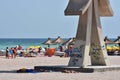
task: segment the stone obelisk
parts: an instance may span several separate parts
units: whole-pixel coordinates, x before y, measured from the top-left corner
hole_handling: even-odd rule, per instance
[[[68,66],[79,67],[83,67],[83,68],[87,66],[88,65],[89,55],[91,58],[91,65],[100,65],[105,66],[110,65],[106,50],[105,45],[103,38],[101,25],[100,20],[100,16],[112,16],[113,14],[112,10],[109,3],[109,0],[69,0],[68,6],[67,7],[65,11],[65,15],[78,15],[79,17],[78,29],[77,30],[75,44],[73,50],[73,52],[71,56],[69,61]]]

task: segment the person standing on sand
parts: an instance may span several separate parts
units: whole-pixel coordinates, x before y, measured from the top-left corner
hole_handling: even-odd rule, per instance
[[[6,49],[6,59],[9,59],[9,50],[7,46]]]
[[[15,48],[17,47],[13,48],[13,55],[15,59],[17,55],[17,49]]]
[[[12,46],[10,50],[9,50],[11,57],[12,59],[13,57],[13,50],[14,48]]]

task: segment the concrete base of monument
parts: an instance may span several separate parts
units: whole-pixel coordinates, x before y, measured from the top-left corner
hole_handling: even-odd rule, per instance
[[[120,70],[120,65],[112,65],[108,66],[88,66],[85,68],[92,69],[95,71],[93,72],[98,72],[111,71],[115,71],[116,69],[116,71]]]
[[[106,66],[88,66],[84,68],[76,67],[71,67],[62,65],[60,66],[35,66],[34,69],[39,72],[57,72],[55,71],[60,72],[70,73],[77,72],[101,72],[108,71],[112,71],[116,70],[116,71],[120,70],[120,65],[116,65]]]

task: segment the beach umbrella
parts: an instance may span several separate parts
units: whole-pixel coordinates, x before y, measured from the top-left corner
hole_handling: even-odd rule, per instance
[[[112,47],[111,46],[107,46],[106,49],[108,50],[112,50]]]
[[[57,37],[53,42],[54,44],[58,44],[59,47],[62,43],[66,42],[59,36],[58,35],[58,39]]]
[[[75,43],[75,38],[72,38],[72,41],[68,44],[70,45],[74,45]]]
[[[43,43],[43,44],[48,45],[48,49],[52,43],[53,45],[51,38],[47,38],[49,39],[44,42]]]
[[[36,48],[40,48],[40,46],[33,46]]]
[[[112,49],[115,50],[119,50],[119,47],[116,46],[112,46]]]
[[[73,41],[73,38],[70,38],[61,45],[65,46],[63,45],[69,45],[69,43]]]
[[[107,44],[116,44],[114,42],[110,40],[109,40],[106,36],[104,40],[106,47],[107,49]]]
[[[32,49],[36,47],[34,46],[29,46],[28,49],[32,48]]]
[[[114,44],[116,43],[110,40],[109,40],[106,36],[104,40],[105,44]]]
[[[58,38],[56,38],[53,42],[54,44],[58,43],[57,44],[59,43],[63,43],[64,41],[59,35]]]
[[[28,49],[33,48],[31,49],[40,48],[40,46],[39,46],[29,46]]]
[[[67,46],[67,49],[69,45],[74,45],[75,41],[75,38],[69,38],[67,41],[62,44],[64,47],[65,49]]]
[[[118,38],[114,41],[117,45],[118,43],[119,49],[120,51],[120,36],[118,36]]]

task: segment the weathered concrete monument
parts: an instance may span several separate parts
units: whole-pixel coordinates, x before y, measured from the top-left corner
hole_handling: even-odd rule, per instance
[[[109,0],[69,0],[68,6],[67,7],[65,11],[65,15],[77,15],[79,16],[79,20],[77,32],[76,36],[75,43],[73,50],[73,52],[70,58],[68,65],[56,66],[57,65],[49,66],[35,66],[35,70],[40,71],[47,71],[45,70],[52,71],[63,71],[63,72],[67,70],[68,71],[73,72],[71,71],[84,72],[91,72],[98,71],[99,72],[103,71],[120,70],[120,65],[114,66],[116,65],[110,65],[110,64],[107,53],[105,46],[104,39],[103,41],[102,29],[100,21],[100,17],[103,16],[112,16],[113,14],[112,10],[109,3]],[[91,62],[91,64],[88,63]]]
[[[68,66],[73,67],[81,67],[85,68],[88,64],[89,58],[90,55],[91,59],[91,65],[107,66],[110,65],[109,58],[108,60],[107,52],[105,46],[105,44],[103,38],[101,25],[100,21],[100,17],[103,16],[112,16],[113,14],[112,10],[109,3],[109,0],[69,0],[68,6],[67,7],[65,11],[65,15],[77,15],[79,16],[79,20],[77,32],[76,37],[75,43],[73,51],[73,53],[70,58],[70,60]]]

